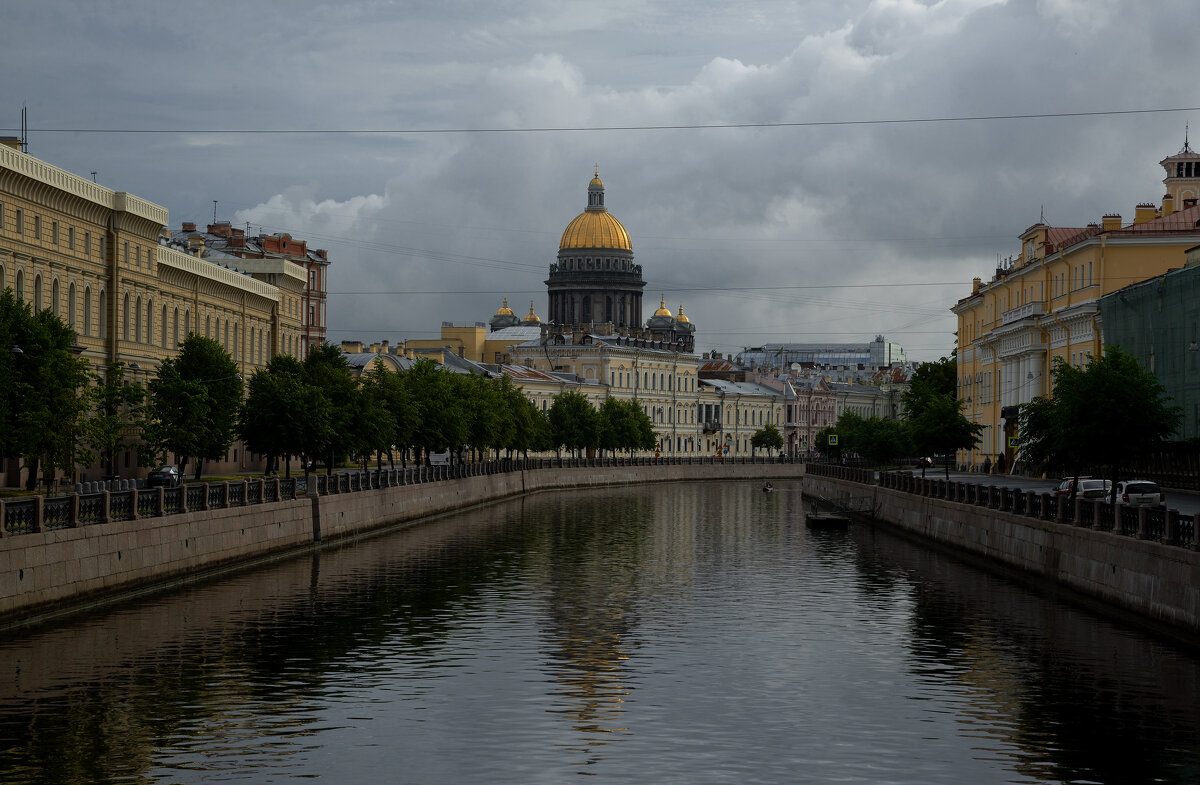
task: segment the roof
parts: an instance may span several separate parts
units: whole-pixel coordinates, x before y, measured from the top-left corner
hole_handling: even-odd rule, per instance
[[[782,397],[784,393],[757,383],[749,382],[735,382],[718,379],[701,379],[700,384],[725,393],[727,395],[750,395],[768,397]]]

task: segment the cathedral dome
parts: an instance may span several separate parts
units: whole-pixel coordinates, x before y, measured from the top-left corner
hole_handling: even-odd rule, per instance
[[[609,213],[604,205],[604,186],[597,172],[589,184],[587,209],[570,222],[563,233],[560,242],[559,250],[576,249],[611,249],[632,251],[632,244],[629,234],[621,222]]]
[[[496,312],[495,316],[513,316],[514,312],[508,307],[507,302],[507,298],[503,298],[503,303],[500,309]]]
[[[690,319],[685,315],[683,311],[682,304],[680,304],[678,310],[677,321],[686,324],[690,324]],[[665,299],[663,300],[664,304],[665,304]]]
[[[531,301],[529,312],[524,321],[523,324],[528,325],[536,325],[541,323],[540,319],[536,314],[534,310],[533,302]]]
[[[665,305],[665,297],[660,300],[660,308],[652,315],[658,317],[666,317],[670,318],[673,316],[669,309]]]

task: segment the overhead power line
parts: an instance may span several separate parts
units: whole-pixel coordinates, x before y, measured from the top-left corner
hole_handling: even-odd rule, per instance
[[[168,129],[122,128],[33,128],[28,131],[43,133],[147,134],[178,134],[182,133],[240,135],[300,134],[318,135],[333,134],[389,135],[544,133],[691,130],[757,128],[798,128],[847,126],[921,124],[1113,116],[1190,112],[1200,111],[1200,106],[1163,108],[982,115],[816,121],[673,124],[667,125],[573,126],[539,126],[508,128],[482,127],[407,129],[400,128],[318,129],[283,128],[271,129],[201,128]],[[3,128],[4,131],[17,131],[12,128]]]

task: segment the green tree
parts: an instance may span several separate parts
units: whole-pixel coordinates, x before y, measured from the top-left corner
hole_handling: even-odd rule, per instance
[[[922,399],[918,408],[905,411],[905,423],[913,446],[921,456],[943,455],[947,480],[954,453],[960,449],[972,449],[978,442],[982,426],[969,420],[962,414],[962,404],[949,395],[935,393]],[[925,468],[922,463],[922,475]]]
[[[581,450],[597,447],[599,439],[599,422],[596,410],[582,393],[575,391],[565,391],[555,396],[549,411],[549,418],[555,450],[565,447],[579,456]]]
[[[936,361],[921,363],[915,368],[908,385],[901,399],[905,412],[912,411],[917,417],[925,402],[937,395],[942,395],[957,398],[957,360],[953,355],[949,357],[943,357]]]
[[[329,428],[321,432],[322,442],[313,446],[313,457],[320,457],[325,464],[327,473],[332,473],[340,459],[344,459],[361,439],[357,429],[362,424],[357,419],[361,413],[355,400],[357,385],[346,359],[339,348],[325,341],[310,351],[304,362],[306,383],[320,392],[329,405],[330,419]]]
[[[100,457],[108,474],[113,477],[117,474],[116,453],[123,448],[134,447],[139,437],[137,425],[141,418],[141,409],[147,392],[139,384],[125,380],[125,363],[117,361],[107,364],[102,378],[96,376],[92,394],[94,407],[89,430],[89,445]]]
[[[327,441],[331,415],[330,406],[320,390],[307,383],[303,364],[293,356],[280,354],[271,358],[266,367],[255,371],[248,382],[248,393],[239,422],[238,430],[248,449],[267,456],[268,468],[273,468],[278,457],[284,460],[286,476],[290,477],[290,458],[300,456],[307,476],[308,456]]]
[[[460,406],[466,417],[466,442],[477,458],[493,449],[498,450],[508,439],[513,426],[498,387],[491,379],[479,374],[457,375],[453,379],[460,402]]]
[[[873,417],[867,419],[864,429],[864,439],[861,449],[862,454],[872,462],[886,469],[892,461],[910,454],[911,449],[908,432],[902,423],[896,420]]]
[[[1073,468],[1076,477],[1085,463],[1104,469],[1114,488],[1129,457],[1143,453],[1169,437],[1178,425],[1183,412],[1170,402],[1161,383],[1129,354],[1111,346],[1105,348],[1103,356],[1082,368],[1076,368],[1058,359],[1052,369],[1053,389],[1048,400],[1036,400],[1022,407],[1020,423],[1022,460],[1042,461],[1052,466]]]
[[[751,437],[752,455],[756,453],[757,449],[782,450],[783,444],[783,439],[781,434],[778,429],[774,424],[768,423],[761,429],[755,432]]]
[[[657,440],[652,423],[636,399],[625,400],[609,397],[602,404],[597,413],[597,447],[615,452],[621,450],[653,450],[657,444]]]
[[[166,453],[176,454],[182,475],[191,457],[196,459],[195,479],[202,477],[204,460],[220,460],[228,451],[234,440],[242,401],[243,383],[236,364],[222,346],[214,340],[192,333],[182,342],[179,355],[162,361],[155,377],[149,384],[149,399],[142,426],[145,449],[153,457],[161,458]]]
[[[0,342],[4,356],[0,363],[0,380],[3,384],[0,401],[0,454],[21,458],[28,471],[26,489],[35,489],[40,468],[48,481],[57,469],[73,473],[77,464],[90,462],[91,457],[87,450],[88,415],[91,407],[90,376],[86,362],[73,351],[74,333],[48,309],[33,313],[29,305],[15,298],[9,288],[0,294]]]
[[[431,360],[421,357],[403,377],[416,413],[414,420],[413,445],[427,464],[429,451],[439,451],[465,444],[467,440],[466,418],[450,372]]]
[[[364,379],[364,384],[375,387],[380,400],[387,411],[391,430],[386,447],[390,465],[394,466],[393,450],[399,449],[401,453],[401,464],[406,467],[405,454],[406,448],[411,444],[415,430],[417,413],[409,390],[400,375],[387,369],[381,361],[375,361]]]

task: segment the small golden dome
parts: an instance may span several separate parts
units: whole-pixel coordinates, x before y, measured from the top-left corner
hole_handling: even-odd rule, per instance
[[[690,323],[690,321],[683,311],[682,305],[680,303],[678,311],[677,321],[685,323]]]
[[[560,250],[582,248],[615,249],[632,251],[632,243],[627,231],[620,221],[606,211],[588,210],[578,216],[568,224],[562,235],[560,242]]]
[[[540,323],[540,318],[536,314],[534,310],[534,306],[532,301],[531,301],[529,313],[525,319],[525,323]]]
[[[512,310],[507,306],[507,300],[508,299],[504,298],[502,307],[496,312],[496,316],[513,316],[514,314]]]
[[[663,298],[660,303],[660,307],[654,314],[655,317],[660,316],[673,317],[672,313],[666,308],[665,303],[665,298]]]

